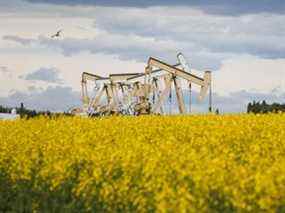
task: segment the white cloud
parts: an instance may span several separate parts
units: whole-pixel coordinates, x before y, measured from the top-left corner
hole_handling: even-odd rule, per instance
[[[214,82],[213,82],[215,91],[221,94],[229,94],[230,92],[234,92],[242,90],[245,90],[253,92],[264,92],[269,93],[278,87],[281,90],[285,91],[285,59],[265,59],[249,56],[242,57],[231,59],[223,61],[221,68],[213,74],[214,76]]]
[[[18,76],[25,76],[43,66],[48,67],[56,67],[62,80],[61,86],[71,86],[75,91],[80,91],[81,72],[88,72],[95,73],[102,76],[107,76],[111,73],[134,72],[143,72],[145,64],[143,63],[138,63],[134,61],[122,61],[117,58],[102,54],[95,54],[81,53],[75,56],[67,57],[53,51],[46,51],[45,53],[37,54],[33,52],[26,52],[25,54],[19,53],[9,53],[1,56],[1,60],[5,62],[6,66],[11,70],[12,78],[8,80],[4,75],[0,75],[0,96],[7,96],[11,90],[27,91],[27,87],[33,86],[45,88],[49,85],[44,82],[27,81],[23,79],[19,79]]]
[[[111,34],[103,32],[101,32],[98,36],[93,39],[86,39],[66,38],[59,40],[55,40],[47,37],[41,36],[35,39],[29,38],[24,38],[17,36],[4,36],[3,39],[9,41],[13,41],[22,45],[30,47],[37,45],[41,48],[49,48],[50,50],[62,52],[64,56],[68,56],[68,57],[77,55],[83,52],[88,52],[94,54],[98,54],[102,53],[117,57],[122,60],[134,60],[140,62],[146,62],[149,56],[154,56],[166,59],[169,59],[177,53],[177,47],[179,45],[172,41],[156,41],[155,39],[151,38],[136,36],[128,36]]]

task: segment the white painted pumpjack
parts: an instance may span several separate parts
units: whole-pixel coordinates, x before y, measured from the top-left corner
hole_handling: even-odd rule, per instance
[[[132,73],[110,74],[109,77],[105,77],[85,72],[82,75],[81,85],[82,91],[83,112],[91,116],[101,116],[115,114],[133,115],[152,114],[164,114],[164,104],[171,93],[172,87],[173,84],[176,95],[178,108],[180,114],[186,114],[187,112],[183,96],[181,81],[185,81],[189,86],[190,94],[189,112],[191,112],[191,91],[192,85],[198,85],[200,89],[198,100],[202,101],[206,96],[209,90],[209,111],[212,111],[211,76],[211,71],[205,71],[203,78],[196,76],[190,72],[190,68],[183,54],[179,53],[177,56],[179,63],[174,65],[171,65],[152,57],[149,58],[146,68],[144,73]],[[91,96],[88,93],[87,83],[90,81],[95,83],[95,95]]]

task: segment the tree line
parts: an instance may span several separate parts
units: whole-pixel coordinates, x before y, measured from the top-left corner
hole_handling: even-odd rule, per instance
[[[60,116],[61,115],[70,115],[72,114],[68,113],[65,112],[61,113],[56,112],[58,113],[51,112],[47,110],[48,111],[38,111],[25,108],[23,103],[21,103],[20,107],[16,107],[10,108],[12,107],[7,107],[0,105],[0,113],[11,113],[13,109],[16,109],[17,114],[19,114],[21,118],[28,118],[26,119],[33,118],[39,116],[56,117]]]
[[[65,115],[70,116],[71,114],[67,112],[60,113],[56,113],[48,111],[39,111],[28,109],[24,107],[23,103],[21,103],[20,107],[13,108],[0,105],[0,113],[11,113],[12,109],[16,109],[17,113],[18,114],[19,114],[21,118],[31,118],[39,116],[57,117],[61,115]],[[253,101],[253,102],[248,103],[247,108],[247,113],[261,114],[266,113],[270,113],[285,112],[285,104],[276,103],[270,104],[266,103],[265,99],[264,101],[260,102]],[[216,110],[216,114],[219,114],[218,110],[217,112]]]
[[[262,102],[258,102],[254,101],[252,103],[250,102],[247,107],[247,112],[250,113],[260,114],[267,113],[272,113],[285,112],[285,104],[276,103],[270,104],[266,103],[266,102],[264,99]]]

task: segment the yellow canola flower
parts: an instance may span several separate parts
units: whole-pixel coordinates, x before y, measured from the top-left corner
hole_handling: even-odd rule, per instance
[[[75,117],[63,117],[52,119],[42,117],[30,120],[0,121],[0,212],[155,212],[263,212],[285,212],[285,114],[251,115],[236,115],[151,116],[131,117],[111,117],[90,119]]]

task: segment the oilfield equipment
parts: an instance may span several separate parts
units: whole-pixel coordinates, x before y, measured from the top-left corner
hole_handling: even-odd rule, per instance
[[[150,57],[143,73],[129,73],[111,74],[107,77],[104,77],[86,72],[82,73],[81,87],[82,91],[83,112],[84,112],[90,116],[100,116],[116,114],[129,115],[158,114],[166,114],[165,103],[169,100],[170,114],[172,107],[171,103],[172,99],[172,91],[175,91],[176,100],[178,109],[178,113],[182,114],[191,113],[191,107],[192,85],[197,85],[200,89],[198,99],[201,102],[209,93],[209,111],[212,110],[211,71],[205,71],[203,78],[202,78],[191,73],[190,67],[182,53],[177,54],[178,64],[171,65],[165,62],[152,57]],[[183,93],[183,85],[187,85],[189,92],[189,103],[185,104]],[[92,91],[88,92],[89,81],[91,84]],[[189,110],[185,109],[188,104]]]

